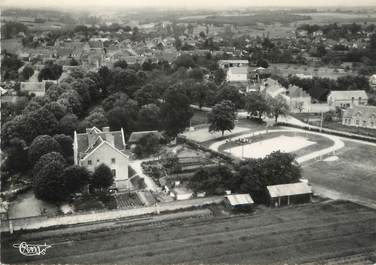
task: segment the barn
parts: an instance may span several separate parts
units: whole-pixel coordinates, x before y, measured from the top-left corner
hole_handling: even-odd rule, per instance
[[[310,202],[312,194],[312,190],[310,186],[306,183],[302,182],[296,183],[276,185],[267,186],[268,201],[268,205],[272,207],[277,207],[300,203],[306,203]]]

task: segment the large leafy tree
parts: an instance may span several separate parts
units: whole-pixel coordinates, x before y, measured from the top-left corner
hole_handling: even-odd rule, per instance
[[[169,89],[165,94],[165,100],[161,107],[161,118],[164,129],[167,135],[174,137],[179,133],[183,132],[185,128],[189,125],[189,122],[193,115],[193,112],[190,107],[190,102],[188,97],[182,92],[176,89]]]
[[[61,76],[62,72],[62,66],[56,64],[51,61],[49,62],[46,63],[46,64],[39,73],[38,75],[38,79],[39,81],[46,80],[56,80]]]
[[[138,114],[138,123],[137,128],[142,131],[155,130],[159,130],[160,126],[160,109],[157,105],[153,104],[149,104],[147,105],[143,105]]]
[[[236,184],[236,180],[230,168],[226,166],[218,166],[218,167],[203,169],[199,169],[193,176],[189,181],[188,186],[190,188],[197,192],[205,192],[209,195],[221,195],[225,193],[225,190],[231,190],[234,185]]]
[[[60,152],[61,154],[61,147],[59,143],[49,135],[40,135],[33,140],[29,148],[28,153],[28,157],[30,165],[34,165],[39,159],[41,156],[50,152]]]
[[[24,140],[22,140],[18,138],[14,138],[12,139],[11,139],[9,148],[7,149],[7,153],[5,165],[7,170],[11,173],[20,172],[25,172],[28,170],[29,166],[27,152],[27,146]]]
[[[65,106],[69,112],[70,112],[78,116],[81,116],[83,112],[83,105],[82,103],[83,101],[81,97],[76,90],[68,90],[61,94],[57,102]]]
[[[155,90],[155,89],[152,85],[148,84],[139,89],[135,92],[134,97],[140,107],[148,104],[155,103],[156,103],[158,99],[158,95]]]
[[[78,119],[76,115],[69,113],[68,113],[61,118],[59,122],[59,132],[60,132],[67,135],[73,135],[74,131],[77,130],[78,126]]]
[[[90,178],[90,174],[86,168],[77,165],[74,165],[66,167],[62,173],[62,179],[64,180],[65,188],[69,193],[73,193],[81,191],[83,187],[89,183]]]
[[[259,92],[253,92],[249,94],[248,94],[245,99],[245,108],[247,112],[253,115],[257,115],[260,120],[263,114],[268,112],[269,111],[269,107],[265,97]]]
[[[33,168],[33,174],[34,178],[35,178],[41,169],[45,166],[53,162],[63,163],[61,164],[65,165],[66,163],[66,161],[62,154],[58,152],[50,152],[41,156],[35,164]]]
[[[23,69],[22,72],[22,76],[23,80],[27,80],[34,74],[34,70],[33,69],[30,65],[26,65]]]
[[[73,156],[73,140],[71,136],[63,134],[58,134],[53,136],[53,138],[60,144],[62,152],[62,153],[66,159],[67,157],[67,159]]]
[[[239,89],[233,86],[229,85],[224,85],[218,92],[216,98],[216,102],[218,103],[224,100],[229,100],[235,105],[236,109],[239,109],[243,107],[244,105],[244,101],[243,96],[244,95],[240,94]]]
[[[91,186],[95,188],[102,189],[110,187],[113,183],[114,181],[114,177],[109,167],[104,164],[100,164],[95,170],[93,174],[92,175],[90,182]]]
[[[62,177],[62,173],[64,169],[64,164],[58,161],[54,161],[47,164],[39,170],[35,177],[33,184],[33,188],[36,198],[46,201],[53,202],[61,202],[68,198],[69,192],[65,188],[65,183]]]
[[[234,123],[236,116],[235,108],[234,104],[230,101],[228,100],[224,100],[213,107],[211,111],[208,115],[209,127],[209,131],[221,131],[223,136],[225,130],[231,131],[234,127]]]
[[[158,152],[160,149],[160,143],[159,145],[160,139],[154,134],[147,134],[142,137],[139,140],[136,144],[136,146],[133,151],[139,159],[140,158],[147,157]]]
[[[289,111],[289,107],[285,99],[280,95],[278,95],[278,96],[274,98],[272,97],[268,97],[267,100],[268,105],[270,109],[270,111],[273,115],[276,123],[278,121],[278,117],[282,115],[283,116],[287,115]]]

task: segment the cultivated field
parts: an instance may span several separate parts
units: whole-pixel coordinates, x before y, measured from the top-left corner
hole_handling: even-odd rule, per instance
[[[330,162],[319,161],[303,166],[303,176],[311,181],[315,187],[315,184],[345,194],[358,197],[361,200],[370,200],[376,202],[376,146],[371,146],[347,141],[345,141],[345,147],[337,151],[338,160]]]
[[[83,233],[75,233],[68,235],[46,232],[54,236],[43,237],[43,233],[39,232],[14,236],[10,239],[2,238],[2,252],[3,262],[8,263],[22,262],[51,264],[64,263],[97,264],[112,263],[125,264],[220,263],[232,264],[236,263],[257,264],[299,264],[307,262],[316,262],[310,264],[324,264],[325,260],[331,259],[332,264],[352,264],[356,263],[339,263],[343,261],[363,261],[359,264],[373,264],[376,260],[376,211],[347,202],[337,201],[310,204],[277,209],[263,208],[256,209],[254,213],[241,216],[210,216],[152,223],[129,227],[113,228],[109,230]],[[27,257],[21,256],[12,245],[26,240],[37,243],[53,245],[47,251],[46,256]]]

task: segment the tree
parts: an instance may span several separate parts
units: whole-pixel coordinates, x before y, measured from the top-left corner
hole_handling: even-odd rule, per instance
[[[82,78],[82,83],[84,83],[87,88],[91,98],[94,101],[96,101],[100,99],[101,93],[99,85],[99,81],[95,82],[97,81],[92,80],[94,79],[91,79],[95,77],[90,78],[86,77],[83,80]],[[94,72],[93,74],[95,75]]]
[[[34,74],[34,70],[33,69],[30,65],[27,65],[23,68],[22,73],[23,80],[27,80]]]
[[[114,181],[114,177],[109,167],[102,163],[97,167],[92,175],[90,182],[91,186],[95,188],[102,189],[110,187],[113,183]]]
[[[64,88],[59,85],[55,84],[52,85],[46,89],[46,97],[47,97],[52,101],[56,101],[64,91]],[[62,84],[64,84],[63,82]]]
[[[211,111],[208,115],[209,127],[209,131],[221,131],[223,136],[225,130],[231,131],[234,127],[234,123],[236,116],[235,108],[234,104],[230,101],[228,100],[224,100],[213,107]]]
[[[54,64],[51,60],[50,62],[47,62],[46,64],[39,73],[38,75],[38,79],[39,81],[46,80],[57,80],[61,75],[63,70],[61,65]]]
[[[223,80],[224,82],[226,78],[226,74],[223,69],[217,69],[214,74],[214,79],[216,84],[222,84]]]
[[[284,116],[288,114],[289,110],[289,107],[285,99],[280,95],[279,94],[276,98],[268,97],[267,101],[270,108],[270,111],[273,115],[275,119],[276,124],[278,119],[278,118],[280,115]]]
[[[127,62],[124,60],[119,60],[115,62],[113,66],[114,68],[119,67],[123,69],[126,69],[128,66]]]
[[[62,152],[61,147],[57,141],[50,136],[48,135],[40,135],[33,140],[29,148],[28,153],[28,157],[30,165],[34,165],[42,155],[46,154],[50,152]]]
[[[80,192],[84,186],[85,187],[88,184],[90,179],[90,175],[89,171],[85,168],[81,166],[75,165],[70,166],[66,167],[62,173],[62,179],[64,180],[65,188],[69,193],[73,193]]]
[[[137,120],[138,122],[137,128],[142,131],[157,130],[159,130],[160,126],[160,108],[154,104],[149,104],[141,107],[140,111],[139,111]]]
[[[108,121],[103,110],[101,111],[95,111],[91,113],[90,114],[90,115],[85,118],[81,127],[90,128],[94,127],[101,128],[105,127],[108,125]]]
[[[165,101],[161,107],[161,116],[162,124],[168,136],[176,137],[177,134],[183,132],[185,128],[189,125],[189,122],[193,115],[193,113],[190,107],[190,103],[188,98],[185,94],[180,91],[176,89],[169,89],[165,94]]]
[[[259,67],[268,68],[269,65],[267,61],[263,59],[261,59],[257,61],[257,66]]]
[[[62,153],[64,156],[67,159],[73,156],[73,139],[69,135],[62,134],[58,134],[53,136],[53,138],[58,142],[61,147]]]
[[[89,92],[87,84],[81,80],[77,81],[74,81],[71,85],[72,89],[76,91],[79,95],[81,100],[82,105],[84,109],[88,108],[91,104],[91,96]]]
[[[148,104],[155,103],[157,102],[158,98],[158,96],[156,92],[154,87],[152,85],[148,84],[139,89],[134,93],[134,97],[140,107]]]
[[[45,165],[40,171],[39,171],[35,177],[33,184],[33,188],[35,196],[38,199],[51,202],[61,202],[68,198],[69,194],[65,188],[64,179],[60,176],[64,169],[64,164],[59,162],[55,161]]]
[[[204,75],[202,71],[199,67],[196,67],[192,69],[188,72],[188,77],[193,79],[197,81],[202,81],[204,76]]]
[[[260,92],[253,92],[246,96],[245,101],[245,108],[247,112],[253,115],[257,115],[260,120],[263,114],[268,112],[269,111],[269,107],[265,98]]]
[[[6,163],[5,161],[6,168],[10,173],[21,172],[25,172],[27,171],[29,167],[27,151],[27,146],[24,140],[18,138],[14,138],[10,140],[9,148],[7,150]]]
[[[133,131],[136,127],[137,123],[138,107],[136,102],[132,100],[129,99],[122,105],[115,104],[114,108],[105,113],[109,124],[111,128],[116,130],[122,128],[128,133]]]
[[[224,85],[218,92],[216,96],[216,103],[218,103],[224,100],[228,100],[232,102],[235,106],[236,109],[239,109],[243,107],[244,105],[244,101],[243,96],[244,95],[240,94],[239,89],[233,86],[229,85]]]
[[[66,161],[62,154],[58,152],[50,152],[41,156],[35,164],[33,168],[33,177],[35,178],[39,172],[44,166],[48,165],[53,162],[57,162],[62,164],[65,165],[66,163]]]
[[[66,116],[67,111],[66,107],[61,104],[57,102],[52,102],[48,103],[42,108],[46,108],[45,109],[53,114],[57,120],[60,120],[65,114]]]
[[[193,56],[191,56],[187,54],[183,54],[176,58],[176,61],[175,59],[174,63],[176,67],[177,68],[181,67],[190,68],[190,67],[192,68],[196,66],[196,65],[192,57]]]
[[[78,116],[79,116],[82,114],[83,110],[82,101],[83,101],[80,95],[74,90],[69,90],[60,95],[60,96],[57,102],[65,106],[69,112],[70,112]]]
[[[67,135],[73,135],[74,131],[77,130],[78,126],[78,119],[76,115],[69,113],[65,115],[61,118],[59,122],[59,132],[64,134]]]
[[[191,189],[197,192],[205,192],[209,195],[223,195],[225,192],[225,190],[231,190],[235,186],[234,184],[235,178],[229,167],[225,166],[219,166],[205,169],[202,168],[197,171],[189,181],[188,186]]]
[[[133,151],[136,155],[138,158],[142,158],[147,157],[158,152],[160,148],[160,143],[159,145],[160,140],[159,137],[152,133],[142,136],[136,144],[136,146]]]

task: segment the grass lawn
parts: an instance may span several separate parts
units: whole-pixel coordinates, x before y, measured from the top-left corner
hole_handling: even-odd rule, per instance
[[[339,192],[366,199],[376,201],[376,148],[375,146],[370,146],[363,144],[361,144],[345,141],[345,147],[337,152],[338,160],[330,162],[320,161],[303,166],[303,176],[308,179],[313,183]]]

